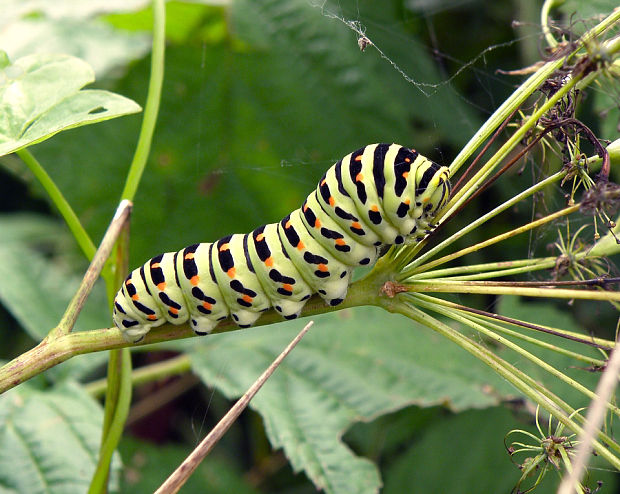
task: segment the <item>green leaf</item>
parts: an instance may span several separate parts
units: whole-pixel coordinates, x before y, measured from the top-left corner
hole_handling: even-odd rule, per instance
[[[56,251],[71,252],[72,240],[64,228],[56,222],[33,215],[16,214],[0,216],[0,260],[0,302],[13,316],[35,341],[40,341],[60,320],[66,307],[78,288],[83,274],[69,270],[66,263],[76,260],[70,256],[63,259]],[[97,282],[78,319],[74,331],[106,327],[111,324],[103,282]],[[87,374],[107,360],[107,353],[98,353],[76,357],[48,371],[47,376],[57,380],[68,378],[77,379]]]
[[[511,395],[512,390],[489,369],[469,355],[428,330],[414,325],[405,318],[388,314],[378,309],[361,308],[318,317],[310,332],[279,368],[251,404],[263,417],[272,446],[283,448],[295,470],[304,469],[316,486],[330,493],[375,493],[381,484],[377,470],[369,460],[357,457],[341,440],[342,435],[355,421],[368,421],[388,412],[413,404],[421,406],[444,405],[453,410],[488,407]],[[190,353],[194,371],[207,383],[216,387],[229,397],[239,397],[286,345],[303,323],[284,324],[254,329],[241,333],[210,336],[201,345],[193,344]]]
[[[183,460],[187,457],[191,450],[180,446],[172,445],[155,445],[142,441],[127,438],[122,440],[119,446],[119,451],[124,460],[123,491],[141,493],[154,492]],[[183,487],[182,492],[186,494],[259,494],[243,480],[242,473],[223,458],[210,454],[208,458],[202,462]]]
[[[95,467],[101,433],[102,411],[100,406],[77,385],[68,384],[50,391],[36,391],[26,384],[0,395],[0,491],[10,493],[81,494],[87,491]],[[117,492],[119,461],[114,461],[112,472],[112,490]]]
[[[46,139],[63,130],[102,121],[140,111],[140,106],[125,97],[101,90],[79,90],[85,85],[94,81],[93,72],[89,65],[77,58],[64,55],[31,55],[19,59],[12,64],[4,68],[0,74],[0,156]]]
[[[35,340],[40,340],[58,323],[66,307],[73,296],[81,280],[81,275],[71,272],[57,256],[46,255],[46,249],[53,248],[58,239],[54,239],[63,229],[58,223],[29,215],[9,215],[0,217],[0,257],[3,261],[0,265],[0,300]],[[107,326],[111,323],[103,288],[99,285],[92,296],[93,300],[86,307],[76,325],[77,329],[93,329]]]
[[[85,15],[78,18],[52,18],[40,16],[16,19],[4,26],[0,33],[0,46],[7,51],[12,59],[33,54],[49,53],[47,54],[59,53],[76,56],[85,61],[92,67],[98,79],[121,76],[129,63],[146,55],[150,49],[150,36],[144,33],[131,33],[113,27],[98,19],[90,19]],[[70,8],[76,8],[74,2]],[[90,5],[91,1],[84,4]]]
[[[471,134],[470,124],[478,119],[476,115],[457,97],[448,84],[441,84],[443,78],[428,51],[416,39],[406,41],[410,34],[393,22],[398,13],[394,6],[370,2],[365,5],[344,0],[315,3],[302,0],[264,0],[260,2],[238,0],[232,3],[232,19],[235,31],[241,39],[274,55],[281,68],[276,73],[290,76],[290,84],[294,86],[302,79],[313,95],[305,119],[310,125],[328,124],[334,98],[339,111],[355,116],[350,128],[342,127],[338,133],[361,129],[365,126],[355,124],[355,119],[368,113],[370,125],[376,136],[382,136],[385,128],[396,127],[403,133],[393,134],[389,137],[405,145],[411,137],[411,120],[426,126],[452,129],[445,137],[448,142],[461,146]],[[361,29],[382,52],[383,56],[378,55],[373,45],[361,53],[357,41]],[[420,147],[423,136],[417,135],[412,145]],[[389,34],[382,28],[385,23],[390,25]],[[365,22],[355,21],[361,17]]]

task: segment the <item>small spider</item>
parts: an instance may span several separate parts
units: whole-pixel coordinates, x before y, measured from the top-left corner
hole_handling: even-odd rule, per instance
[[[364,35],[360,35],[358,39],[358,45],[361,51],[364,52],[367,47],[367,46],[372,45],[372,41]]]

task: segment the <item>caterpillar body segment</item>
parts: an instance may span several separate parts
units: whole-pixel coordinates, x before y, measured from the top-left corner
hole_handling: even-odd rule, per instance
[[[297,317],[308,299],[317,292],[329,305],[337,305],[345,299],[353,268],[374,263],[380,250],[390,245],[417,242],[433,229],[433,218],[450,196],[449,170],[429,160],[415,151],[396,144],[371,144],[349,154],[329,168],[317,186],[300,207],[279,222],[261,226],[250,233],[230,235],[212,243],[195,244],[176,252],[160,254],[130,273],[115,298],[113,319],[127,340],[137,342],[152,328],[165,323],[180,324],[187,322],[197,334],[207,334],[221,321],[230,317],[241,327],[252,326],[263,312],[273,307],[287,320]]]

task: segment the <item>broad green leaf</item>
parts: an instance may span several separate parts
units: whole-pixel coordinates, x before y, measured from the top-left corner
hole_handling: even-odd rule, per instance
[[[376,467],[368,460],[356,457],[340,438],[355,421],[368,421],[380,415],[413,404],[428,406],[441,404],[455,411],[492,406],[513,393],[511,388],[480,362],[428,330],[415,325],[406,319],[371,308],[358,308],[316,318],[314,327],[271,378],[250,405],[263,416],[269,438],[275,449],[282,446],[294,469],[304,469],[316,486],[330,493],[369,493],[378,491],[380,480]],[[294,327],[300,329],[304,322],[252,329],[241,333],[209,336],[203,344],[191,346],[190,354],[194,371],[207,383],[216,387],[229,397],[240,396],[263,371],[294,335]]]
[[[131,100],[116,94],[100,90],[79,90],[85,85],[94,81],[93,70],[83,61],[74,57],[63,55],[30,55],[17,60],[12,64],[4,67],[0,75],[0,156],[44,140],[63,130],[106,120],[140,111],[140,107]]]
[[[36,341],[42,339],[59,321],[68,303],[73,296],[82,278],[71,271],[57,257],[46,255],[46,248],[53,247],[53,236],[58,236],[62,228],[57,222],[26,215],[10,215],[0,217],[0,258],[4,260],[0,265],[0,300]],[[92,329],[104,327],[111,324],[102,287],[98,287],[94,292],[97,303],[89,304],[78,321],[77,329]]]
[[[61,225],[54,221],[31,215],[0,215],[0,302],[13,316],[36,342],[44,338],[58,323],[81,281],[81,276],[68,268],[65,262],[76,260],[70,257],[64,260],[57,254],[59,249],[71,249],[69,236]],[[101,283],[97,283],[77,321],[74,331],[106,327],[111,324],[104,288]],[[101,365],[107,358],[105,352],[74,358],[48,371],[48,375],[57,380],[67,377],[77,379]]]
[[[122,486],[122,491],[141,493],[154,492],[174,470],[187,456],[192,450],[175,445],[155,445],[134,439],[122,439],[118,449],[124,461],[124,472]],[[242,473],[229,462],[213,453],[209,455],[192,475],[182,489],[183,494],[259,494],[256,490],[243,480]]]
[[[129,63],[146,55],[150,49],[150,36],[144,33],[132,33],[114,28],[99,19],[70,18],[52,19],[40,16],[17,19],[5,26],[0,32],[0,45],[9,55],[13,59],[29,55],[46,53],[50,54],[59,53],[76,56],[85,61],[92,67],[98,79],[122,76]],[[91,1],[83,4],[90,5]],[[72,2],[74,9],[76,3]]]
[[[391,134],[392,139],[403,139],[402,143],[419,147],[425,145],[422,141],[428,135],[414,136],[415,141],[407,142],[400,135],[412,138],[411,120],[422,122],[426,125],[450,128],[452,132],[444,137],[450,142],[460,146],[471,135],[470,124],[476,121],[476,115],[457,97],[448,84],[441,84],[442,78],[427,50],[419,43],[411,41],[402,46],[407,33],[394,24],[390,25],[389,35],[378,26],[392,21],[397,12],[395,7],[371,2],[366,5],[351,1],[326,1],[319,4],[302,0],[265,0],[261,2],[238,0],[233,3],[232,16],[236,33],[241,39],[274,55],[281,64],[288,67],[287,73],[294,85],[301,79],[314,95],[307,117],[307,123],[326,122],[333,111],[330,100],[336,95],[339,110],[358,117],[368,111],[372,117],[370,124],[378,136],[382,136],[384,130],[400,122],[403,133]],[[359,30],[363,31],[385,55],[379,56],[372,45],[363,52],[358,47]],[[359,127],[352,123],[354,130]]]
[[[87,491],[96,464],[103,417],[101,407],[78,386],[69,384],[52,390],[38,391],[24,385],[0,395],[0,491],[8,493],[49,494],[81,494]],[[111,485],[113,491],[117,491],[119,462],[115,460],[113,464]]]

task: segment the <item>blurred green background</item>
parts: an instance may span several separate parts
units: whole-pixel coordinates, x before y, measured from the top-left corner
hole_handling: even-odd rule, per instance
[[[496,72],[523,68],[543,57],[538,2],[523,0],[496,2],[449,0],[410,0],[388,1],[241,0],[230,2],[167,3],[167,46],[164,91],[150,160],[137,196],[131,224],[131,267],[157,254],[272,222],[298,207],[327,167],[347,153],[371,142],[395,142],[408,145],[442,164],[448,164],[465,142],[519,83],[521,78]],[[531,427],[531,417],[503,407],[454,413],[443,407],[421,408],[410,406],[346,432],[351,449],[379,463],[387,492],[509,492],[520,475],[505,453],[502,442],[508,423]],[[97,71],[96,87],[106,88],[144,104],[148,84],[150,11],[144,2],[126,2],[117,8],[104,2],[89,2],[79,7],[63,1],[48,6],[14,0],[7,3],[7,19],[0,34],[0,45],[12,59],[43,49],[71,53],[88,61]],[[65,132],[31,149],[69,200],[95,242],[99,241],[116,207],[138,136],[141,114]],[[136,421],[121,449],[127,468],[123,478],[126,491],[145,492],[159,485],[162,470],[168,470],[227,409],[227,399],[204,388],[193,387],[192,392],[162,407],[142,421]],[[306,477],[293,473],[280,452],[270,452],[258,413],[247,412],[210,458],[186,492],[205,492],[205,483],[214,492],[315,492]],[[0,222],[37,223],[20,241],[59,271],[41,273],[41,281],[51,277],[49,293],[78,278],[86,266],[41,189],[16,157],[0,158]],[[559,161],[542,164],[535,152],[521,173],[513,172],[463,212],[445,231],[453,231],[533,182],[542,171],[559,167]],[[601,138],[617,139],[618,93],[604,86],[583,100],[579,115]],[[531,254],[557,255],[546,246],[557,239],[555,227],[467,258],[465,262],[526,257]],[[32,345],[36,326],[11,310],[0,312],[1,358],[11,358]],[[524,204],[476,234],[483,239],[564,203],[563,193],[557,189],[535,204]],[[567,2],[557,14],[566,21],[576,11],[575,33],[594,24],[593,13],[610,11],[610,2]],[[601,305],[582,304],[573,311],[576,325],[588,329],[613,328],[614,313]],[[89,329],[111,325],[102,291],[97,292],[78,328]],[[97,360],[87,363],[81,377],[98,375]],[[357,41],[362,32],[375,44],[361,51]],[[137,363],[158,361],[161,353],[136,356]],[[158,383],[136,392],[139,398],[168,383]],[[493,298],[474,301],[482,308],[493,307]],[[604,492],[613,492],[613,478],[600,474],[607,482]],[[56,373],[75,373],[79,362]],[[553,481],[537,492],[554,492]]]

